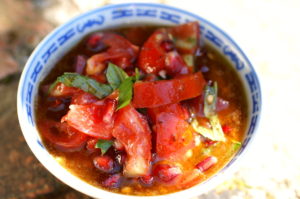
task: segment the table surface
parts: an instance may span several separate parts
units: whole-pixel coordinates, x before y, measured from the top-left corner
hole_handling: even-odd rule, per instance
[[[219,1],[215,0],[207,1],[201,0],[197,1],[189,0],[182,1],[170,0],[153,1],[148,2],[160,2],[192,11],[210,20],[231,35],[247,54],[258,72],[261,81],[263,93],[263,113],[256,139],[251,149],[235,174],[231,176],[224,182],[208,193],[198,197],[198,199],[235,199],[243,198],[256,199],[289,199],[300,198],[300,169],[299,146],[300,135],[299,128],[300,75],[299,58],[300,46],[299,31],[299,22],[295,21],[300,18],[300,0],[261,0],[245,1],[237,0]],[[5,199],[21,199],[25,198],[44,199],[56,198],[63,199],[89,198],[60,182],[43,167],[34,156],[28,147],[22,135],[18,122],[16,111],[16,92],[21,71],[29,55],[42,38],[54,28],[80,13],[108,3],[117,3],[124,2],[124,0],[91,0],[87,1],[73,0],[66,1],[52,0],[39,1],[33,0],[0,0],[0,91],[1,96],[0,107],[0,198]]]

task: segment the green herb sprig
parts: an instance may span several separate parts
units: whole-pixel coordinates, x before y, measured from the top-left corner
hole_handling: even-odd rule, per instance
[[[75,73],[65,73],[57,78],[57,80],[50,86],[49,91],[50,93],[59,82],[60,82],[67,86],[71,87],[75,87],[80,89],[91,94],[92,94],[100,99],[102,99],[107,96],[111,94],[115,90],[119,90],[119,94],[117,110],[118,110],[130,104],[132,97],[133,90],[133,86],[134,82],[138,81],[140,77],[139,71],[136,67],[135,72],[135,76],[128,76],[126,72],[121,68],[109,62],[106,72],[106,77],[109,84],[103,84],[89,77]]]

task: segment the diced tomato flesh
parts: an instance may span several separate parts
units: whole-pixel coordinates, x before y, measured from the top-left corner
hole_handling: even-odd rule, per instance
[[[137,108],[151,108],[160,106],[168,104],[177,103],[181,101],[199,96],[203,92],[204,84],[205,86],[205,81],[200,71],[196,73],[184,76],[175,79],[150,82],[138,82],[134,84],[133,106]]]
[[[166,29],[162,28],[154,32],[144,44],[141,50],[138,61],[138,65],[144,72],[154,74],[158,74],[162,70],[166,70],[169,75],[173,76],[187,74],[189,73],[188,67],[187,67],[182,58],[177,52],[175,48],[171,37]]]
[[[156,121],[155,125],[156,131],[155,129],[156,135],[156,151],[158,159],[167,160],[171,160],[177,162],[184,161],[186,152],[194,147],[193,136],[193,132],[190,125],[184,120],[171,113],[164,112],[159,114]]]
[[[69,125],[81,132],[86,134],[92,137],[104,139],[112,139],[113,118],[113,114],[116,108],[116,100],[106,99],[105,100],[94,102],[96,103],[82,105],[72,104],[68,113],[62,118],[62,122],[66,121]]]
[[[135,110],[130,104],[124,108],[120,109],[116,114],[113,132],[113,136],[124,146],[127,156],[125,163],[123,172],[125,176],[135,177],[147,175],[149,173],[151,157],[151,132],[147,122],[140,113]]]
[[[97,145],[98,139],[94,138],[90,138],[92,139],[88,139],[86,146],[87,151],[91,153],[98,152],[100,152],[100,149],[99,148],[95,148],[96,143]]]
[[[166,160],[180,163],[179,162],[183,161],[187,158],[185,154],[195,146],[194,135],[191,127],[186,120],[190,117],[187,109],[179,103],[176,104],[172,104],[148,109],[148,114],[151,120],[154,125],[154,130],[156,134],[156,155],[158,160]]]

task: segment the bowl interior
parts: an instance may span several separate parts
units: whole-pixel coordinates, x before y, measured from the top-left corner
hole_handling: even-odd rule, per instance
[[[35,118],[34,111],[37,91],[39,83],[55,65],[59,59],[81,40],[86,35],[94,31],[117,27],[145,24],[173,25],[196,20],[200,22],[201,28],[201,37],[208,43],[224,55],[230,61],[240,77],[244,85],[248,101],[249,113],[247,131],[247,135],[240,150],[234,158],[217,174],[208,180],[201,184],[201,186],[197,185],[187,190],[171,194],[159,196],[155,196],[155,198],[163,198],[167,197],[178,198],[189,196],[190,197],[198,195],[208,190],[216,184],[227,169],[236,163],[236,159],[241,156],[251,140],[256,129],[260,114],[261,104],[261,94],[259,82],[256,74],[251,64],[243,52],[229,36],[213,24],[202,18],[194,14],[175,8],[164,5],[156,4],[133,3],[125,4],[111,5],[99,8],[84,14],[59,27],[49,34],[38,46],[32,54],[25,67],[19,84],[18,93],[18,115],[20,124],[25,138],[32,151],[39,160],[48,170],[65,183],[77,190],[93,197],[114,198],[131,198],[134,196],[127,196],[108,192],[92,186],[79,179],[71,174],[57,163],[51,155],[47,151],[43,145],[40,137],[35,126]]]

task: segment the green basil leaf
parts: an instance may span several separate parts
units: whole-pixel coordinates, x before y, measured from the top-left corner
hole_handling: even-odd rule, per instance
[[[59,76],[55,82],[50,86],[49,91],[50,92],[56,85],[56,84],[60,82],[67,86],[71,87],[75,87],[94,95],[100,99],[101,99],[107,96],[112,93],[112,89],[109,85],[103,84],[102,84],[93,79],[86,76],[80,75],[76,73],[64,73],[63,75]]]
[[[112,63],[109,63],[108,66],[106,73],[106,76],[107,80],[112,88],[115,90],[115,89],[119,88],[119,87],[121,84],[128,76],[125,71],[121,68],[117,66]]]
[[[209,120],[212,127],[211,128],[207,128],[200,126],[197,120],[195,119],[193,120],[191,124],[193,128],[196,132],[209,139],[215,141],[225,141],[225,137],[220,123],[218,118],[216,114],[215,116],[210,117]]]
[[[122,82],[119,88],[119,92],[118,105],[117,110],[118,110],[130,104],[132,97],[133,81],[133,77],[128,77]]]
[[[217,81],[216,83],[215,81],[213,86],[206,86],[204,92],[204,115],[208,118],[214,115],[216,115],[216,111],[217,95],[218,90]]]
[[[95,146],[95,148],[99,148],[101,150],[101,154],[104,155],[112,145],[113,143],[113,141],[109,140],[105,140],[99,139]]]

